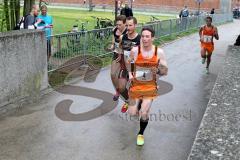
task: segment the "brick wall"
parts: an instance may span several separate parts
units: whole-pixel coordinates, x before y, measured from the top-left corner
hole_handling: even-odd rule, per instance
[[[142,7],[147,5],[150,7],[154,7],[154,8],[163,6],[167,6],[175,8],[181,8],[185,5],[186,5],[190,8],[198,9],[198,3],[194,0],[134,0],[136,1],[132,4],[136,7]],[[209,9],[214,8],[219,9],[220,7],[220,0],[203,0],[205,1],[201,4],[201,8]],[[83,4],[83,1],[85,0],[51,0],[51,2],[60,3],[72,3]],[[103,4],[114,5],[114,0],[92,0],[94,4]],[[120,0],[124,3],[126,1],[124,0]],[[87,1],[88,3],[88,0]]]
[[[240,8],[240,0],[232,0],[232,7],[239,6]]]

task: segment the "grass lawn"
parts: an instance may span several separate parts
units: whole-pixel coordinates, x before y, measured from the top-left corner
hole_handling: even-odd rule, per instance
[[[90,16],[92,16],[104,18],[108,18],[112,20],[114,20],[114,16],[113,13],[109,12],[92,11],[92,12],[80,10],[68,9],[63,9],[49,8],[47,13],[53,17],[53,26],[54,24],[53,34],[65,33],[71,30],[73,25],[78,24],[80,30],[81,28],[81,24],[83,21],[86,25],[87,23],[86,27],[88,30],[92,30],[96,24],[96,20],[95,19]],[[149,15],[134,14],[136,15],[134,16],[138,19],[138,23],[144,23],[150,21],[151,16]],[[175,16],[154,16],[162,20],[173,18]]]

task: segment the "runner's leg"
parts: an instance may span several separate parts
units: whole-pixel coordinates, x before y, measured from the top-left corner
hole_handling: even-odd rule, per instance
[[[210,52],[208,52],[207,59],[207,64],[206,68],[209,68],[210,62],[211,64],[211,59],[212,53]]]
[[[148,124],[149,118],[149,113],[152,102],[152,99],[143,99],[140,112],[139,113],[141,118],[140,119],[140,128],[137,138],[137,145],[143,145],[144,143],[144,137],[143,135],[146,128]]]
[[[139,115],[138,112],[137,104],[139,103],[139,99],[135,99],[137,100],[130,100],[129,110],[128,111],[129,115],[134,116]]]
[[[117,101],[119,97],[120,93],[118,83],[119,80],[118,77],[120,69],[120,64],[115,61],[117,60],[113,60],[112,62],[111,69],[111,76],[112,82],[116,90],[116,93],[113,98],[114,101]]]
[[[202,64],[204,64],[206,60],[207,56],[206,58],[206,52],[207,52],[205,48],[202,47],[201,50]]]
[[[111,76],[112,82],[115,88],[117,89],[118,87],[118,76],[120,69],[120,64],[115,61],[117,60],[113,60],[111,66]]]

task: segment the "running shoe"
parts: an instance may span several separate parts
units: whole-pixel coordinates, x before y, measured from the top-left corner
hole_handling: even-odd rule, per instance
[[[116,93],[113,97],[113,101],[117,101],[119,98],[120,94],[121,93],[117,92]]]
[[[206,58],[202,58],[202,64],[205,64]]]
[[[206,74],[209,74],[209,68],[206,68]]]
[[[138,134],[137,139],[137,145],[140,146],[144,145],[144,136],[140,134]]]
[[[122,114],[123,113],[126,113],[128,109],[128,103],[125,102],[121,109]]]

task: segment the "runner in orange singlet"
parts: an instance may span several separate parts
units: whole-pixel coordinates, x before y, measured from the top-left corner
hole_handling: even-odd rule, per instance
[[[166,61],[165,56],[163,50],[153,45],[155,31],[153,29],[148,27],[143,27],[141,34],[141,46],[135,47],[131,50],[128,67],[129,72],[129,76],[131,83],[129,90],[129,94],[130,102],[128,114],[133,115],[140,115],[140,129],[137,138],[137,145],[144,145],[144,139],[143,135],[144,131],[147,126],[149,117],[149,113],[152,102],[154,98],[158,96],[157,93],[157,80],[159,75],[167,75],[168,70]],[[138,107],[139,101],[142,101],[140,110]]]
[[[213,39],[219,40],[219,38],[218,31],[216,27],[212,25],[212,17],[208,16],[210,17],[206,17],[206,25],[202,26],[199,31],[200,40],[201,44],[201,50],[202,64],[204,64],[207,58],[206,72],[208,75],[209,71],[209,67],[211,60],[211,56],[214,49],[214,44]]]

